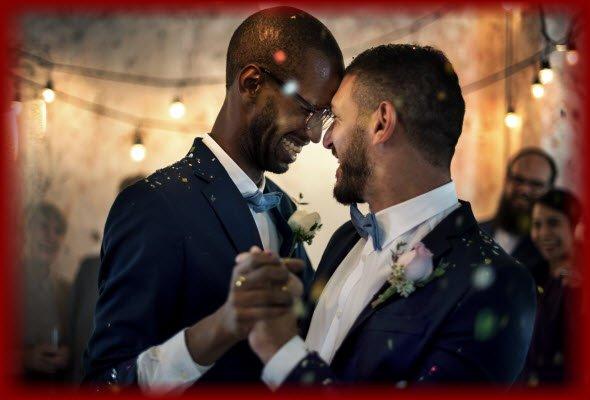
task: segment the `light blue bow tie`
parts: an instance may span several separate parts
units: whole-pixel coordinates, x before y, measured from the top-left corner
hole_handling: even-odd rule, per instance
[[[244,197],[254,211],[257,213],[265,212],[273,208],[278,206],[282,197],[282,192],[272,192],[264,194],[259,190],[251,195]]]
[[[361,213],[356,204],[350,205],[351,220],[353,224],[360,236],[367,240],[370,235],[372,237],[374,250],[382,251],[381,242],[381,235],[378,224],[374,213],[370,213],[365,216]]]

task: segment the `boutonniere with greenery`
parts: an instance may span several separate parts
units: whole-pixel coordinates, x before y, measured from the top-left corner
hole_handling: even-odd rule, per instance
[[[288,223],[294,235],[293,242],[289,255],[290,258],[295,250],[297,245],[304,242],[311,245],[316,234],[322,226],[320,215],[316,212],[311,212],[301,209],[294,212],[292,216],[289,218]]]
[[[396,250],[392,252],[392,259],[391,272],[387,280],[390,286],[381,293],[370,305],[374,308],[384,302],[392,296],[397,294],[405,298],[415,291],[417,287],[422,287],[434,279],[443,275],[449,263],[441,262],[435,269],[432,262],[433,255],[427,247],[421,242],[417,243],[410,251],[405,251],[406,243],[401,242],[396,245]]]

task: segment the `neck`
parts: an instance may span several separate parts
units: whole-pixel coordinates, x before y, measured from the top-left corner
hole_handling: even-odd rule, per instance
[[[249,156],[242,142],[242,138],[248,134],[247,130],[240,127],[235,120],[236,111],[231,111],[231,105],[227,95],[225,100],[213,126],[210,135],[228,155],[248,176],[257,186],[262,182],[264,171],[258,168]],[[230,118],[233,114],[234,118]]]
[[[365,198],[370,208],[371,212],[375,213],[387,208],[401,203],[421,195],[437,188],[451,181],[450,175],[450,171],[435,167],[428,163],[420,160],[403,160],[396,162],[393,160],[392,162],[380,164],[375,166],[371,179],[372,185],[369,185],[365,194]]]

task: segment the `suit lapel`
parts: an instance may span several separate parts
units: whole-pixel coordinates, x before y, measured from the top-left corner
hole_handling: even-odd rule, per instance
[[[436,267],[440,263],[442,258],[451,248],[450,238],[458,236],[477,223],[473,215],[469,204],[465,202],[461,202],[461,207],[453,212],[434,228],[428,235],[423,238],[422,242],[433,254],[433,265]],[[378,310],[382,308],[386,305],[400,298],[397,294],[391,297],[374,308],[371,304],[383,291],[389,287],[389,283],[385,282],[384,284],[359,315],[348,332],[334,358],[335,359],[340,349],[343,348],[348,338],[369,318]]]
[[[280,247],[279,254],[282,257],[288,257],[292,245],[294,240],[294,236],[292,230],[288,224],[286,217],[289,213],[285,211],[286,205],[289,201],[286,194],[283,192],[283,197],[278,207],[273,208],[270,210],[270,214],[282,239]],[[263,193],[268,193],[274,191],[281,191],[276,187],[268,179]]]
[[[201,191],[214,211],[237,252],[248,251],[251,246],[256,245],[262,248],[261,239],[247,203],[221,164],[200,138],[197,137],[187,157],[193,160],[193,168],[195,175],[208,183]]]

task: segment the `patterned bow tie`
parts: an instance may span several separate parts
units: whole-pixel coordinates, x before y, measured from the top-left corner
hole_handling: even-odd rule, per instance
[[[351,219],[353,224],[360,236],[367,240],[370,235],[372,237],[374,250],[382,251],[381,242],[381,235],[378,224],[374,213],[370,213],[365,216],[361,213],[356,204],[352,204],[350,208]]]
[[[257,213],[265,212],[273,208],[278,206],[282,197],[282,192],[272,192],[264,194],[259,190],[251,195],[244,197],[254,211]]]

